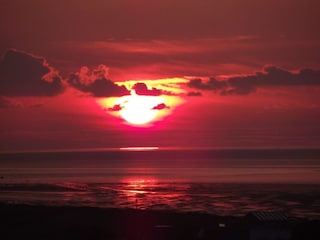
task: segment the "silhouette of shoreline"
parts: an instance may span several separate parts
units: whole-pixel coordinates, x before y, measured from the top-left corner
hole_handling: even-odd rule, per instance
[[[253,236],[264,234],[277,234],[284,239],[320,239],[320,220],[294,219],[283,219],[276,214],[259,213],[257,218],[249,215],[244,217],[218,216],[210,214],[196,213],[180,213],[169,211],[141,210],[131,209],[108,209],[88,207],[56,207],[0,204],[0,210],[1,215],[0,224],[0,239],[75,239],[79,240],[84,239],[132,239],[130,240],[140,239],[254,239]]]

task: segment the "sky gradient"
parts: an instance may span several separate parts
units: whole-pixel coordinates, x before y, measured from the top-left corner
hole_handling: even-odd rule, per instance
[[[229,0],[224,1],[206,0],[201,1],[185,0],[136,0],[107,1],[97,0],[88,1],[58,0],[38,1],[2,0],[0,12],[0,51],[2,55],[0,65],[0,151],[97,148],[140,146],[224,147],[241,148],[287,147],[291,148],[320,147],[320,128],[318,122],[320,118],[320,34],[318,28],[320,3],[316,0],[245,1]],[[163,103],[156,106],[159,117],[146,126],[133,126],[125,122],[119,115],[120,108],[116,104],[119,97],[129,95],[133,88],[137,94],[163,98]]]

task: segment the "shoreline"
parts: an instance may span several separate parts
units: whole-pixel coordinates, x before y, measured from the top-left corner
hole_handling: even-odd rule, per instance
[[[18,205],[10,204],[0,203],[0,227],[0,235],[1,239],[76,239],[112,239],[116,240],[125,239],[220,239],[250,239],[250,234],[257,229],[265,228],[273,231],[288,232],[289,238],[282,236],[284,239],[320,239],[320,220],[294,219],[266,219],[258,220],[248,215],[243,217],[223,216],[219,216],[211,214],[187,212],[176,212],[165,210],[118,209],[112,208],[81,207],[59,206],[36,206],[17,204]]]

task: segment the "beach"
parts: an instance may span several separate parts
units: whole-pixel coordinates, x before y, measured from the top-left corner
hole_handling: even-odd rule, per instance
[[[209,214],[193,213],[178,213],[170,211],[160,211],[125,209],[106,209],[87,207],[55,207],[0,204],[1,220],[0,218],[1,228],[0,233],[1,239],[103,239],[112,239],[116,240],[125,239],[191,239],[251,239],[253,230],[265,227],[269,231],[288,231],[289,237],[284,239],[319,239],[320,235],[320,221],[316,220],[310,221],[302,219],[288,219],[280,221],[275,220],[258,222],[247,217],[218,216]]]

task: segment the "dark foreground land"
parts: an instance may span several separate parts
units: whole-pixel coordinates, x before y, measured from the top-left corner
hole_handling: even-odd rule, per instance
[[[223,217],[206,214],[194,213],[177,213],[166,211],[158,211],[127,209],[105,209],[85,207],[54,207],[0,204],[0,239],[44,239],[74,239],[78,240],[85,239],[108,239],[120,240],[124,239],[137,240],[145,239],[149,240],[172,239],[286,239],[320,239],[320,221],[312,221],[292,219],[282,221],[266,220],[259,220],[249,216],[243,217]]]

